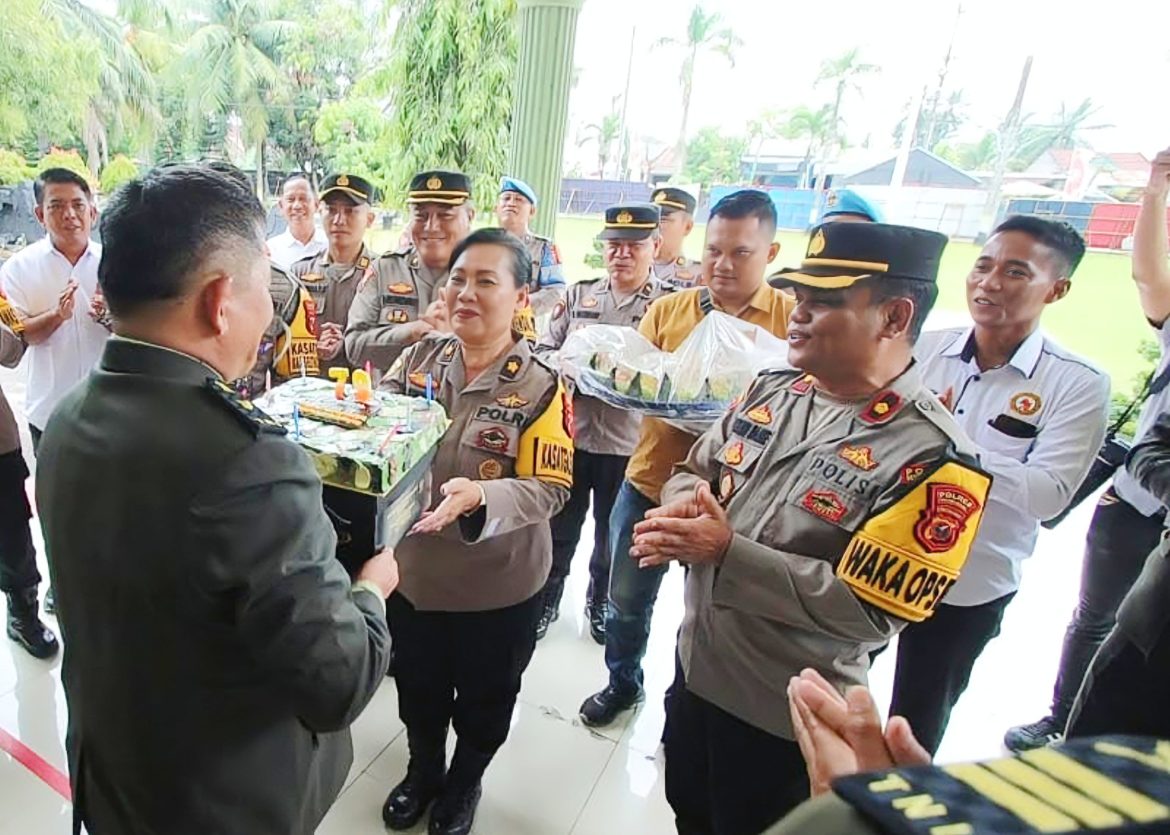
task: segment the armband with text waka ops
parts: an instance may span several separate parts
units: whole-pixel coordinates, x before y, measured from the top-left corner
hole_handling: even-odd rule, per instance
[[[1170,743],[1149,738],[1115,736],[1070,740],[1060,747],[1036,749],[1013,757],[937,767],[926,766],[867,773],[839,779],[833,783],[834,793],[889,835],[1022,835],[1036,833],[1163,833],[1170,831]]]
[[[556,393],[544,411],[521,435],[516,463],[516,473],[518,478],[533,478],[571,489],[573,482],[572,408],[563,384],[558,381]]]
[[[916,623],[928,618],[959,574],[967,558],[983,514],[992,479],[987,473],[949,459],[919,479],[915,486],[891,504],[869,517],[853,536],[837,566],[836,574],[859,598],[896,617]]]

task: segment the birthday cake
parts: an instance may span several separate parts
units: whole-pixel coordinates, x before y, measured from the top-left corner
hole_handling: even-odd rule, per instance
[[[260,408],[287,428],[289,438],[309,452],[324,484],[372,496],[387,496],[417,465],[431,457],[450,422],[442,406],[436,401],[371,390],[367,384],[359,386],[309,377],[294,379],[274,388],[256,402]]]

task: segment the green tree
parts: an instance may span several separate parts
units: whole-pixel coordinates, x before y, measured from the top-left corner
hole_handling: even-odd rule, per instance
[[[1010,168],[1020,171],[1027,169],[1048,150],[1067,150],[1090,147],[1083,136],[1084,132],[1113,127],[1108,124],[1086,124],[1100,113],[1101,108],[1095,106],[1090,97],[1086,98],[1078,106],[1070,109],[1066,104],[1062,103],[1057,114],[1051,120],[1041,124],[1025,124],[1021,128],[1019,146],[1012,150]]]
[[[100,189],[103,194],[109,195],[120,186],[136,178],[139,174],[138,165],[131,159],[124,155],[118,154],[103,169],[100,176]]]
[[[717,128],[705,127],[698,131],[688,144],[686,162],[682,175],[684,181],[700,183],[704,189],[714,184],[727,184],[739,182],[742,178],[741,169],[743,157],[747,149],[747,140],[742,137],[730,137],[722,135]]]
[[[244,138],[256,148],[257,187],[262,197],[265,190],[265,147],[270,128],[269,102],[273,96],[284,90],[288,80],[278,67],[279,49],[294,28],[291,22],[274,17],[271,3],[266,0],[204,0],[200,15],[204,21],[190,36],[174,69],[184,91],[191,125],[205,125],[208,118],[239,116]]]
[[[93,186],[97,185],[96,179],[93,175],[77,150],[68,150],[57,148],[53,148],[36,163],[35,170],[37,174],[51,168],[64,168],[78,174],[87,180]]]
[[[400,0],[390,60],[386,69],[357,84],[356,93],[390,99],[390,188],[386,196],[393,202],[401,199],[413,174],[431,167],[459,168],[473,178],[475,195],[482,204],[490,203],[507,160],[514,79],[517,59],[516,0],[479,0],[471,5],[464,0]]]
[[[943,158],[963,169],[969,171],[990,170],[995,164],[998,153],[998,139],[996,133],[988,131],[978,142],[952,145],[944,143],[936,148],[936,153]]]
[[[320,147],[325,166],[329,171],[351,173],[366,177],[386,194],[392,182],[391,161],[392,155],[389,139],[389,122],[376,102],[368,99],[351,98],[344,101],[327,104],[321,111],[313,132],[314,141]]]
[[[780,111],[770,109],[762,112],[759,117],[748,121],[748,129],[747,142],[752,154],[752,163],[748,178],[748,183],[754,183],[757,175],[759,157],[762,151],[763,142],[784,136],[785,119]]]
[[[15,152],[0,148],[0,186],[16,185],[31,178],[33,172],[23,156]]]
[[[731,28],[721,26],[722,20],[718,12],[706,13],[698,3],[692,9],[684,38],[664,37],[657,42],[657,47],[668,46],[682,50],[684,54],[679,79],[682,90],[682,113],[676,147],[676,160],[680,171],[686,170],[687,132],[696,65],[699,58],[704,52],[712,52],[722,56],[734,67],[734,50],[742,45],[742,41]]]
[[[831,107],[831,129],[829,139],[830,143],[836,143],[840,140],[841,110],[847,92],[860,90],[859,78],[881,71],[877,65],[861,62],[858,47],[854,47],[836,58],[827,59],[823,61],[814,86],[824,83],[830,83],[834,88],[834,97]]]
[[[918,120],[913,147],[920,147],[936,153],[964,124],[966,117],[964,110],[963,91],[955,90],[944,101],[932,102],[930,112],[922,113]],[[895,143],[900,146],[913,103],[909,101],[902,118],[894,129],[893,136]]]
[[[605,179],[608,163],[612,156],[615,143],[619,140],[619,136],[621,129],[621,116],[616,107],[619,97],[613,99],[611,112],[603,117],[600,121],[586,125],[582,131],[582,135],[578,142],[578,148],[592,142],[596,143],[596,149],[598,164],[598,179]]]
[[[811,166],[817,155],[831,147],[836,140],[835,123],[831,104],[827,104],[815,111],[805,106],[797,107],[790,116],[783,130],[786,138],[807,140],[806,151],[802,167],[801,187],[807,187],[810,183]]]

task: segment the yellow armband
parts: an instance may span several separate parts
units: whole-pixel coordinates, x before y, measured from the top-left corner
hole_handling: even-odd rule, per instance
[[[520,334],[530,341],[537,341],[537,335],[535,313],[530,305],[515,313],[512,325],[513,330]]]
[[[892,615],[911,622],[923,621],[930,616],[948,588],[955,582],[966,559],[981,520],[992,478],[985,473],[955,461],[946,461],[893,504],[870,517],[855,533],[837,567],[836,574],[858,597]]]
[[[299,300],[296,314],[292,322],[276,340],[274,354],[276,358],[275,367],[275,374],[284,378],[291,378],[303,374],[316,377],[320,372],[317,348],[317,318],[315,304],[310,294],[305,289],[298,289]]]
[[[558,381],[556,394],[541,415],[521,434],[515,468],[517,478],[534,478],[568,488],[572,488],[573,478],[572,408],[564,386]]]
[[[25,324],[11,304],[3,295],[0,295],[0,323],[11,329],[15,334],[20,335],[25,331]]]

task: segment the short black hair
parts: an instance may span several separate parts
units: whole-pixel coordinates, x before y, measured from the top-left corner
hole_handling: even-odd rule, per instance
[[[917,342],[925,322],[937,299],[938,288],[936,283],[904,278],[865,279],[865,285],[871,289],[873,303],[878,304],[898,298],[908,298],[914,303],[914,314],[909,327],[909,336],[912,345]]]
[[[200,165],[230,179],[250,194],[253,189],[253,183],[249,175],[237,166],[225,160],[208,159],[201,162]]]
[[[78,186],[86,196],[89,201],[93,200],[92,190],[89,183],[84,177],[69,169],[55,167],[46,169],[39,174],[34,181],[34,197],[37,205],[42,205],[46,188],[49,184],[72,184]]]
[[[1086,251],[1086,244],[1080,233],[1072,226],[1065,222],[1049,220],[1031,215],[1013,215],[994,229],[993,235],[1003,232],[1020,231],[1056,252],[1064,262],[1067,277],[1071,277],[1079,265]]]
[[[744,189],[729,194],[717,202],[710,212],[710,218],[721,217],[730,219],[757,218],[762,226],[774,233],[778,226],[778,217],[775,205],[768,193],[755,189]]]
[[[111,197],[99,222],[104,249],[98,270],[99,284],[114,317],[130,314],[144,305],[179,298],[185,292],[189,279],[208,257],[227,247],[246,245],[262,253],[264,213],[258,199],[233,176],[213,170],[207,165],[169,165],[156,168],[120,187]]]
[[[456,245],[449,260],[448,269],[450,271],[464,252],[474,246],[487,244],[499,246],[509,250],[513,261],[513,273],[516,289],[526,287],[530,282],[532,270],[532,257],[523,242],[513,234],[501,228],[489,227],[476,230]]]

